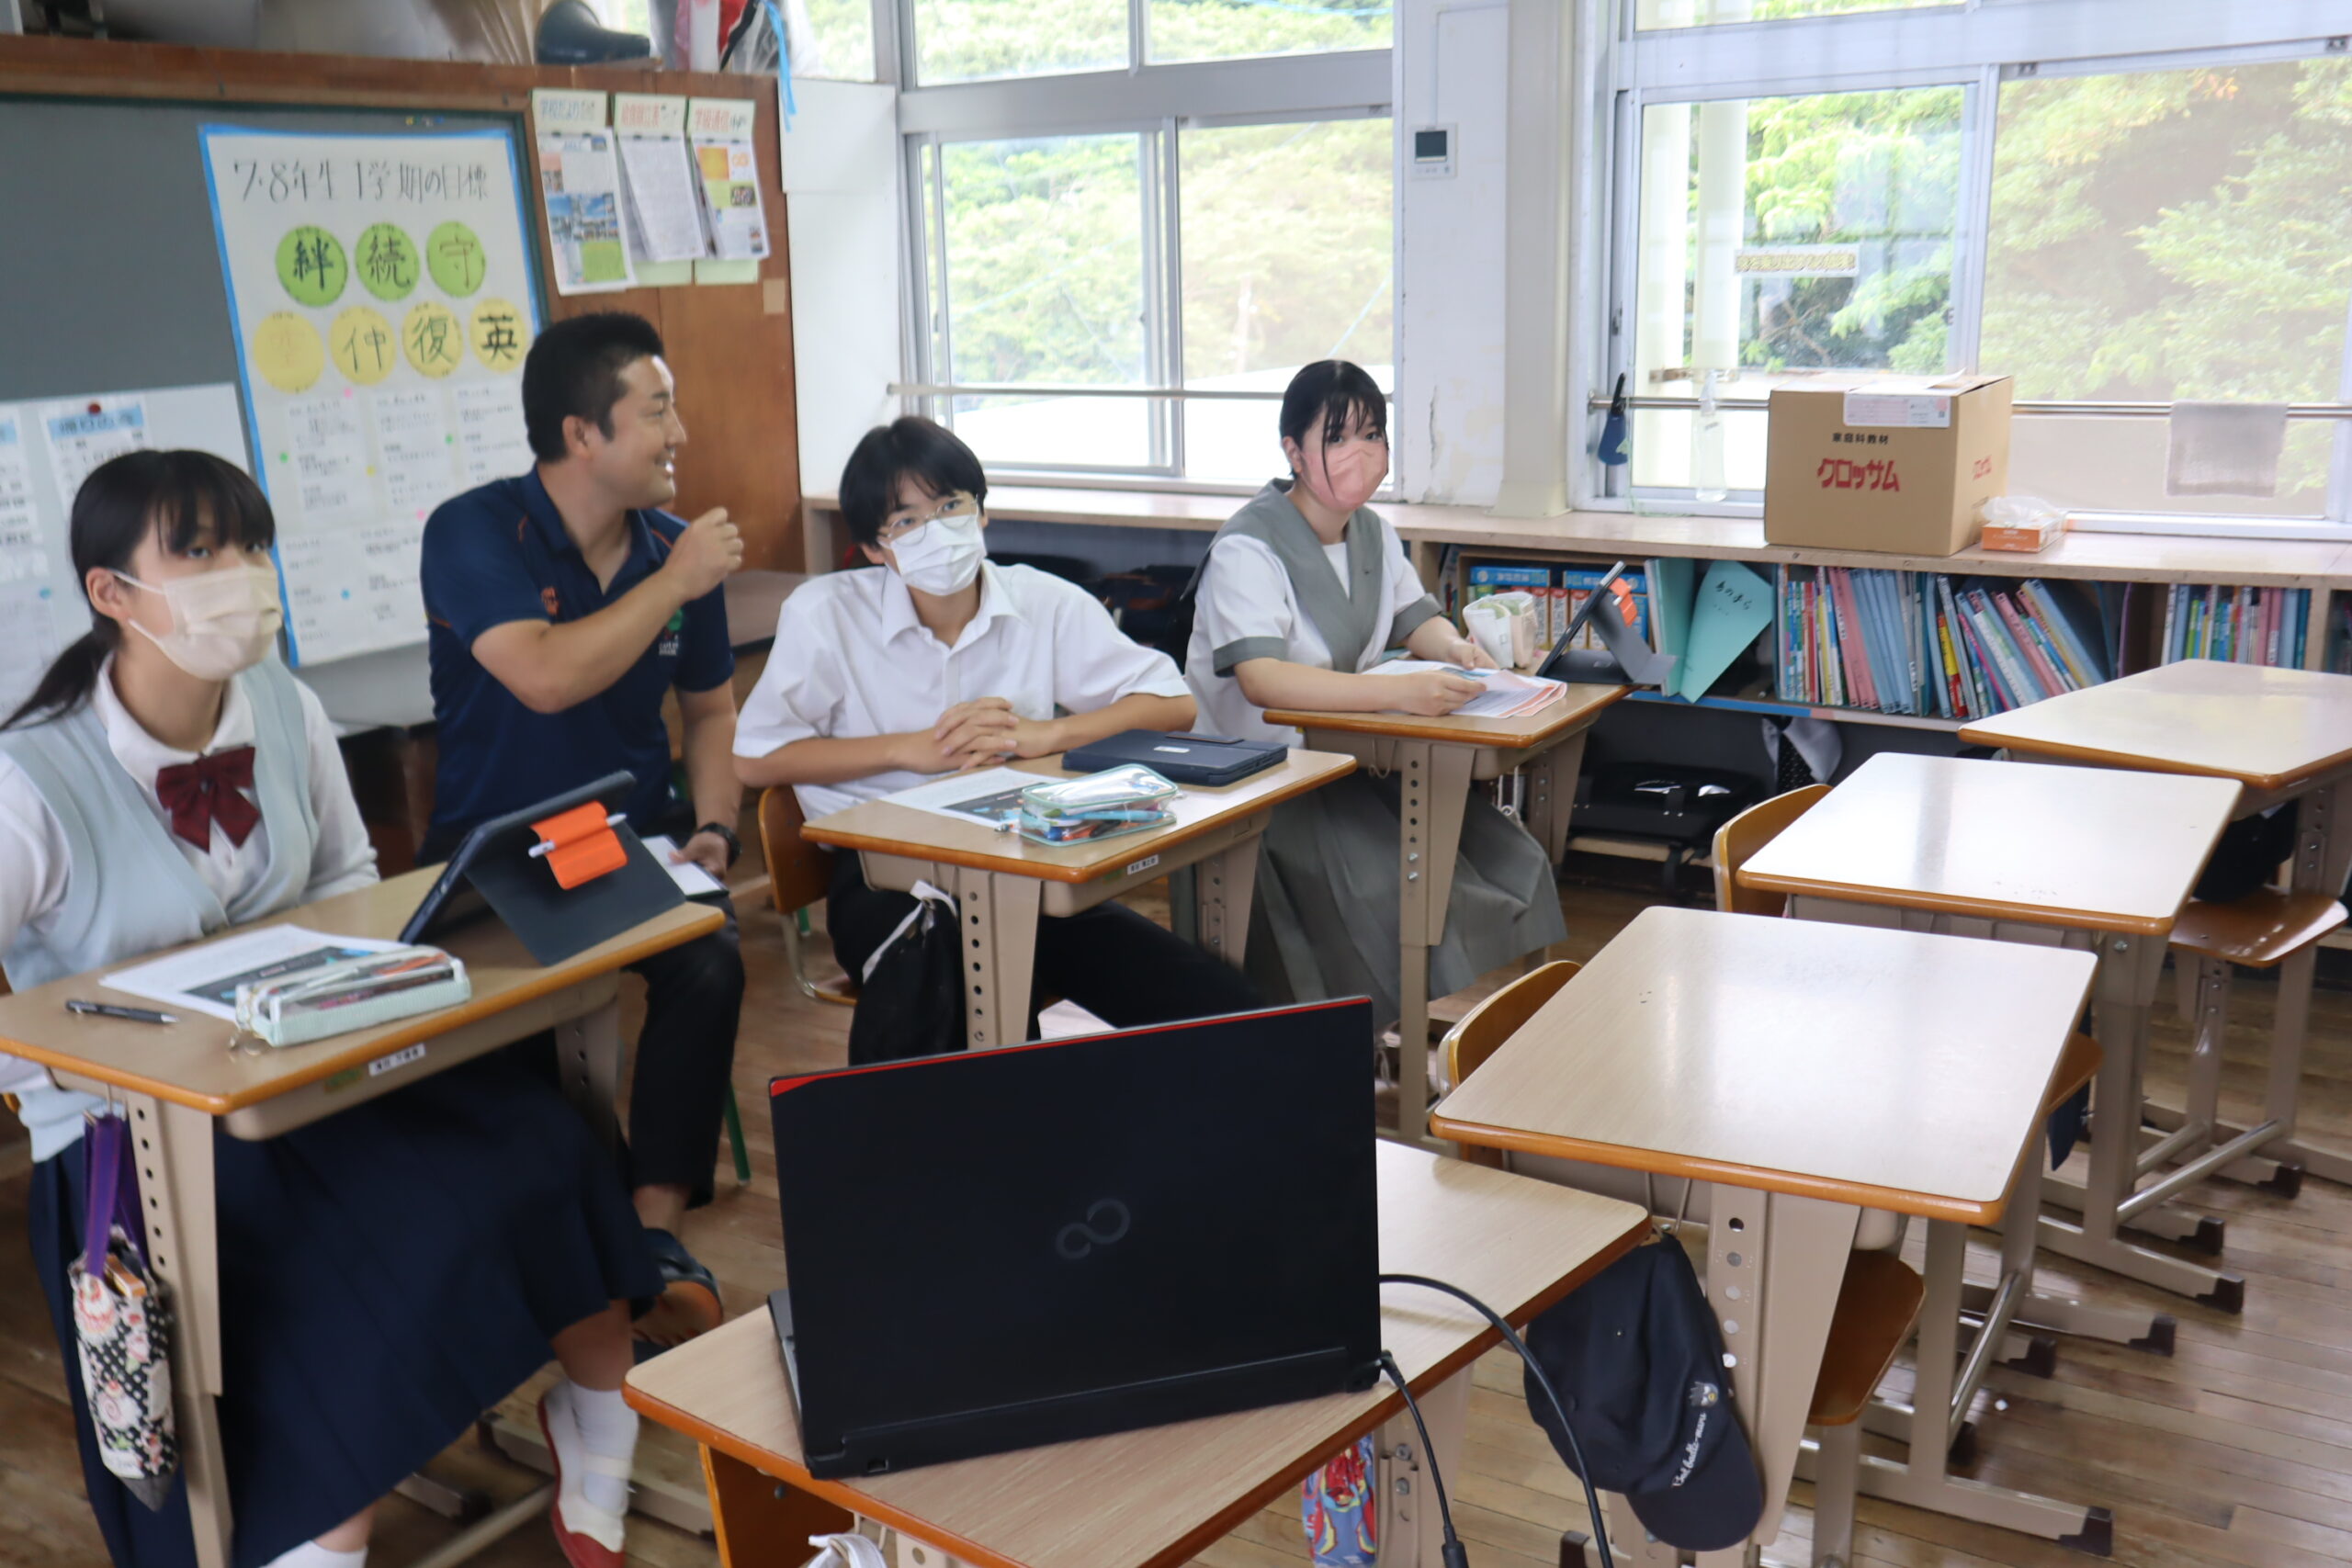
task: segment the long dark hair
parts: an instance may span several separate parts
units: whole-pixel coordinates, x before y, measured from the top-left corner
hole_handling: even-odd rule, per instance
[[[1304,447],[1308,426],[1319,418],[1326,445],[1340,438],[1351,416],[1360,413],[1367,432],[1385,438],[1386,399],[1367,371],[1351,361],[1329,359],[1308,364],[1296,373],[1283,393],[1278,424],[1280,435]]]
[[[85,588],[92,569],[128,572],[140,544],[153,534],[173,553],[184,553],[209,536],[215,546],[261,549],[275,542],[274,516],[258,486],[245,472],[215,455],[198,450],[136,451],[114,457],[93,470],[73,500],[69,549],[76,579]],[[93,626],[51,663],[30,695],[0,727],[10,729],[29,719],[62,717],[88,700],[105,660],[122,640],[120,624],[92,610]]]

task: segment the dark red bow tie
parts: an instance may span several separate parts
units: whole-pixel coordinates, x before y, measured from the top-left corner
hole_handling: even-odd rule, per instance
[[[212,825],[216,822],[233,846],[242,846],[261,817],[257,807],[243,792],[254,784],[254,748],[250,745],[223,750],[159,771],[155,781],[158,798],[170,815],[174,834],[200,850],[209,849]]]

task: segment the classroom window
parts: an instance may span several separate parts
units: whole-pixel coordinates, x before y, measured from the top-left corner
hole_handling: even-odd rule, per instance
[[[1954,5],[1956,0],[1639,0],[1635,26],[1641,30],[1656,30]]]
[[[808,27],[806,46],[796,33],[793,74],[797,77],[867,83],[876,80],[873,0],[802,0],[786,16],[804,17]]]
[[[1388,119],[1362,119],[1189,130],[1179,132],[1183,385],[1202,390],[1251,389],[1279,393],[1301,365],[1320,358],[1343,357],[1366,366],[1385,389],[1393,389],[1394,332],[1392,127]],[[1282,467],[1272,402],[1194,399],[1182,406],[1187,472],[1192,478],[1260,481]]]
[[[1148,65],[1388,49],[1392,35],[1393,0],[902,0],[912,32],[914,80],[923,85],[1129,69]]]
[[[2344,381],[2352,227],[2344,193],[2352,190],[2352,62],[2336,58],[2005,82],[1993,175],[1981,362],[2014,371],[2018,398],[2145,401],[2188,399],[2321,403],[2335,400]],[[2157,420],[2028,421],[2012,465],[2019,483],[2064,504],[2172,512],[2211,509],[2211,500],[2164,494],[2165,425]],[[2276,496],[2238,502],[2245,512],[2313,518],[2325,512],[2334,436],[2322,421],[2291,423]]]
[[[1158,151],[1157,136],[1128,134],[949,142],[936,147],[932,162],[939,236],[932,278],[934,361],[957,383],[1148,387],[1156,357],[1150,351],[1146,193]],[[1154,466],[1160,412],[1149,399],[967,395],[954,399],[951,422],[991,462],[1023,466],[1121,468]]]
[[[1187,62],[1350,50],[1385,49],[1391,44],[1393,6],[1385,0],[1148,0],[1146,17],[1148,58],[1157,62]]]
[[[1622,373],[1635,403],[1630,468],[1589,470],[1591,494],[1646,504],[1754,509],[1760,502],[1766,397],[1777,376],[1806,368],[2013,374],[2017,399],[2010,487],[2075,509],[2079,525],[2296,535],[2342,533],[2352,525],[2352,279],[2342,264],[2352,241],[2352,62],[2340,37],[2267,38],[2249,45],[2224,8],[2119,7],[2094,0],[1986,0],[1966,6],[1868,0],[1640,0],[1614,43],[1611,288],[1600,299],[1591,389],[1605,393]],[[2168,405],[2190,400],[2291,404],[2275,495],[2167,495]],[[2309,6],[2267,14],[2326,21]]]
[[[1639,263],[1644,288],[1635,339],[1634,381],[1643,387],[1715,396],[1717,413],[1647,411],[1636,421],[1636,486],[1690,489],[1709,501],[1762,490],[1765,416],[1752,407],[1782,371],[1879,367],[1939,372],[1945,366],[1964,89],[1943,87],[1651,105],[1643,111]]]
[[[917,80],[925,85],[1124,68],[1129,60],[1128,0],[911,0]]]

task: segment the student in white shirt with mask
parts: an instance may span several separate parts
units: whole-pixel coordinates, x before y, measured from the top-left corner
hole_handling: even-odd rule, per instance
[[[1100,603],[1078,586],[1027,566],[1000,566],[986,559],[986,479],[978,459],[953,434],[929,420],[910,416],[868,432],[847,460],[839,489],[842,518],[869,566],[814,578],[785,601],[769,661],[743,707],[735,734],[738,775],[748,787],[794,785],[810,819],[950,773],[1062,752],[1129,729],[1182,730],[1193,722],[1195,705],[1171,660],[1126,638]],[[1231,966],[1114,900],[1076,916],[1040,919],[1035,984],[1118,1027],[1250,1010],[1258,994]],[[915,907],[911,895],[869,888],[854,853],[836,856],[827,917],[837,960],[854,976]]]

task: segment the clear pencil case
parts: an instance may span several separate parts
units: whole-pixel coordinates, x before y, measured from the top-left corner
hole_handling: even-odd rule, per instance
[[[239,987],[234,998],[238,1029],[276,1046],[292,1045],[378,1025],[463,1002],[471,997],[470,983],[463,962],[434,947],[403,947],[347,959],[268,981]]]
[[[1021,810],[1015,825],[1023,837],[1042,844],[1060,844],[1120,836],[1170,825],[1176,818],[1169,804],[1181,794],[1180,788],[1148,767],[1132,764],[1074,779],[1049,782],[1024,788],[1021,795]]]

